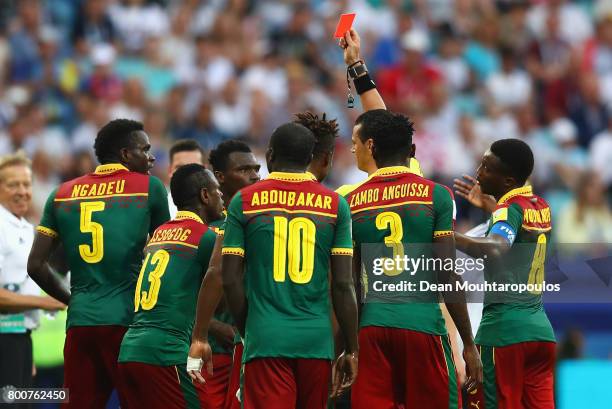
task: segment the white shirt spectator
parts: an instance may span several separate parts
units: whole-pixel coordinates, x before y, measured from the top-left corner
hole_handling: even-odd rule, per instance
[[[138,51],[143,47],[146,37],[150,35],[163,36],[169,31],[169,21],[167,13],[157,5],[135,6],[117,4],[110,7],[110,15],[118,30],[127,48],[132,51]]]
[[[509,73],[500,71],[490,76],[486,82],[486,89],[494,100],[496,104],[503,108],[512,108],[524,104],[529,100],[531,93],[531,83],[529,75],[525,72],[517,69]]]
[[[173,220],[175,218],[178,211],[178,209],[174,203],[169,187],[168,190],[168,205],[170,217],[170,220]]]
[[[40,289],[27,273],[27,261],[34,237],[34,226],[24,218],[18,218],[0,204],[0,287],[4,288],[22,295],[40,295]],[[0,334],[4,331],[23,332],[27,329],[33,329],[37,327],[39,322],[39,310],[31,310],[20,314],[0,315]],[[3,324],[11,319],[11,330],[6,329],[2,330]],[[22,316],[24,321],[17,322]]]
[[[612,133],[609,129],[595,136],[590,146],[590,162],[593,169],[601,176],[602,180],[606,186],[610,186],[612,183],[612,166],[609,165],[612,163]]]
[[[560,25],[559,25],[562,38],[573,45],[577,45],[581,44],[593,34],[593,28],[592,21],[581,6],[567,2],[561,6],[559,10]],[[541,4],[532,8],[527,17],[527,23],[529,28],[538,38],[542,38],[546,30],[546,22],[549,10],[547,4]]]

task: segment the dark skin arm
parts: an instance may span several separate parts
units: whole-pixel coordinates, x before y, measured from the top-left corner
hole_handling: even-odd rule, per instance
[[[222,274],[223,288],[229,309],[232,316],[242,337],[244,337],[247,312],[247,302],[244,289],[243,274],[244,262],[244,258],[236,255],[222,255],[222,266],[221,270]]]
[[[482,383],[483,377],[481,359],[474,342],[471,326],[466,304],[464,291],[458,289],[456,282],[462,282],[461,277],[453,272],[442,269],[437,271],[438,283],[451,284],[454,291],[442,292],[445,303],[451,317],[456,326],[464,345],[464,357],[468,373],[465,386],[469,392]],[[434,251],[436,258],[455,260],[455,239],[453,235],[433,239],[434,241]]]
[[[485,237],[470,237],[460,233],[455,233],[456,245],[457,249],[475,258],[482,258],[486,256],[489,258],[498,258],[504,255],[510,250],[511,246],[503,237],[495,234]]]
[[[196,312],[196,317],[192,334],[192,341],[188,356],[192,358],[201,358],[209,374],[212,374],[213,369],[212,364],[212,351],[208,342],[208,333],[214,313],[223,295],[223,290],[221,276],[221,252],[223,240],[222,236],[217,237],[209,265],[201,285],[198,297]],[[189,374],[193,381],[197,380],[201,383],[205,383],[200,371],[189,371]]]
[[[41,289],[54,298],[68,305],[70,300],[70,292],[66,289],[61,281],[49,264],[49,260],[53,251],[59,243],[59,239],[50,237],[41,233],[37,232],[35,236],[32,248],[28,259],[27,266],[28,273]]]
[[[341,394],[354,383],[357,375],[358,349],[357,335],[358,331],[357,303],[353,279],[352,268],[352,258],[349,256],[331,256],[332,278],[332,300],[334,309],[342,335],[343,342],[345,347],[344,351],[334,364],[332,392],[330,396],[335,397]]]

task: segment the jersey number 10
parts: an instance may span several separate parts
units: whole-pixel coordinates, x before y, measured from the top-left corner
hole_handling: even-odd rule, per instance
[[[274,281],[283,283],[287,272],[291,281],[297,284],[305,284],[311,281],[314,269],[315,242],[316,228],[314,221],[300,216],[289,221],[286,217],[276,216],[274,219],[274,234],[273,273]]]

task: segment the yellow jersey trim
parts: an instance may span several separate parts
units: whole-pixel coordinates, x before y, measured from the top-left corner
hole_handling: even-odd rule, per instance
[[[113,173],[117,171],[122,170],[129,171],[129,169],[123,165],[119,163],[110,163],[108,164],[100,165],[95,168],[94,174],[106,174]]]
[[[524,229],[532,231],[545,232],[547,232],[551,230],[551,227],[542,228],[529,226],[523,224],[522,227]]]
[[[343,196],[344,196],[353,191],[373,178],[379,176],[388,176],[397,175],[405,173],[410,173],[422,176],[420,172],[420,166],[415,158],[416,166],[410,166],[412,167],[404,166],[393,166],[381,168],[367,177],[364,181],[351,185],[343,185],[335,191]]]
[[[503,197],[499,199],[498,204],[502,204],[509,200],[510,199],[517,196],[526,196],[528,197],[533,196],[532,186],[524,186],[522,187],[513,189],[505,194]]]
[[[433,202],[431,201],[404,201],[406,202],[393,203],[385,205],[371,206],[354,210],[352,208],[350,213],[354,214],[368,210],[373,210],[392,207],[404,205],[409,204],[425,204],[423,205],[433,204]]]
[[[245,252],[244,249],[237,247],[224,247],[222,250],[222,255],[234,255],[242,257],[244,257]]]
[[[155,241],[157,242],[149,243],[146,247],[164,244],[170,244],[181,245],[193,248],[198,248],[198,246],[192,244],[179,241]]]
[[[131,196],[148,197],[148,193],[130,193],[128,194],[112,194],[108,195],[90,196],[77,197],[65,198],[55,198],[54,201],[59,202],[68,201],[81,200],[98,199],[114,197],[124,197]]]
[[[204,224],[203,220],[196,213],[189,211],[182,210],[178,211],[176,215],[175,220],[179,220],[188,219],[194,220],[199,223]]]
[[[455,232],[452,230],[446,230],[442,231],[434,231],[433,236],[434,238],[448,236],[452,235]]]
[[[301,213],[305,213],[323,216],[327,217],[336,218],[337,214],[320,212],[308,210],[290,210],[283,208],[266,208],[262,209],[243,211],[243,214],[251,214],[264,212],[269,211],[276,211],[288,213],[292,214]]]
[[[353,254],[353,249],[351,248],[332,248],[331,251],[331,255],[343,255],[352,256]]]
[[[52,238],[55,238],[59,236],[59,234],[52,229],[49,228],[44,226],[39,225],[36,229],[39,233],[43,234]]]
[[[312,181],[316,181],[316,177],[312,173],[308,172],[297,173],[283,172],[273,172],[268,175],[267,179],[277,180],[289,182],[297,182]]]

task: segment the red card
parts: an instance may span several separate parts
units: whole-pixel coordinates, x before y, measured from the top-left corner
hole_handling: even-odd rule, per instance
[[[336,30],[334,36],[336,38],[342,38],[346,32],[350,30],[353,22],[356,15],[355,13],[350,13],[346,14],[342,14],[337,25]]]

